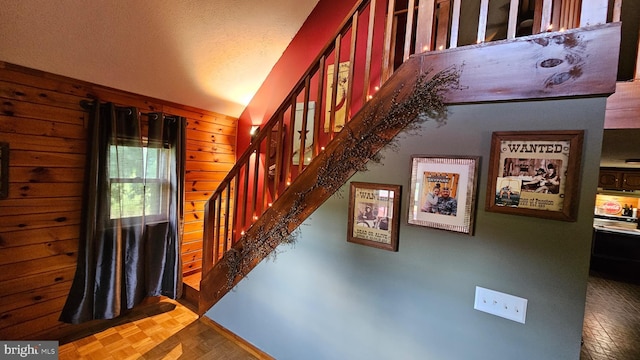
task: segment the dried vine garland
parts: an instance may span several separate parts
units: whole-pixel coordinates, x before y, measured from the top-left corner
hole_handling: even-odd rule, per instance
[[[367,161],[380,162],[379,150],[386,146],[397,147],[397,138],[389,138],[389,134],[397,130],[411,131],[418,129],[420,125],[431,118],[441,125],[446,123],[447,111],[443,96],[446,91],[459,88],[460,69],[452,66],[429,77],[430,72],[424,73],[418,77],[413,89],[406,98],[399,100],[403,87],[401,87],[394,92],[391,105],[387,110],[383,108],[382,101],[367,107],[363,120],[365,131],[355,134],[348,125],[342,130],[348,134],[342,138],[341,146],[345,151],[335,152],[325,159],[318,170],[317,181],[312,187],[296,194],[294,204],[284,213],[275,214],[280,221],[267,230],[262,225],[256,230],[257,236],[243,239],[241,250],[231,249],[224,255],[228,269],[227,278],[227,290],[232,288],[238,276],[244,276],[250,271],[254,262],[267,257],[276,255],[275,248],[282,243],[296,243],[296,232],[289,231],[299,223],[309,193],[320,187],[325,191],[332,194],[342,186],[355,171],[367,171]]]

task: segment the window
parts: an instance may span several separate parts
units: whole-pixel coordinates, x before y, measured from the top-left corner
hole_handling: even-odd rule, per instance
[[[170,167],[170,149],[161,146],[153,147],[146,146],[110,145],[109,167],[110,187],[110,219],[141,217],[146,216],[148,220],[155,221],[167,220],[170,185],[169,173]]]

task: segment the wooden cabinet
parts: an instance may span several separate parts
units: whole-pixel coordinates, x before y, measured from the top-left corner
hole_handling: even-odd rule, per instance
[[[599,173],[598,186],[604,189],[613,190],[640,190],[640,169],[627,169],[605,168],[601,168]]]
[[[637,172],[627,172],[623,173],[622,188],[626,190],[636,190],[640,189],[640,171],[635,171]]]
[[[607,170],[601,169],[599,174],[598,187],[606,189],[616,189],[620,188],[621,180],[622,175],[620,171],[611,170]]]

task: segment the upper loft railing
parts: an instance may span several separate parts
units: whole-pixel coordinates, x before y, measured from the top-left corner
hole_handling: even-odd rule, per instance
[[[226,251],[232,247],[264,212],[285,193],[292,183],[345,125],[365,104],[400,65],[413,54],[540,33],[620,20],[621,0],[615,0],[610,7],[607,1],[553,0],[478,0],[480,8],[466,7],[461,9],[461,0],[391,0],[387,3],[378,0],[361,0],[356,3],[335,34],[274,113],[272,117],[255,132],[251,143],[207,203],[205,209],[203,249],[203,273],[209,272]]]

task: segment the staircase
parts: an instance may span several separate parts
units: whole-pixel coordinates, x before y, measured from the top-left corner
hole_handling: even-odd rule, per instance
[[[197,311],[202,315],[279,245],[294,240],[294,230],[356,172],[365,169],[367,161],[375,161],[377,152],[393,140],[398,133],[424,120],[446,121],[446,103],[473,102],[606,94],[614,93],[619,39],[619,23],[559,32],[544,32],[553,16],[551,0],[540,1],[546,5],[538,8],[533,35],[515,38],[515,20],[510,18],[506,40],[457,48],[460,1],[409,1],[405,9],[398,9],[394,0],[386,4],[363,0],[357,2],[336,33],[267,123],[261,126],[247,149],[207,203],[205,210],[203,270]],[[580,75],[571,77],[558,76],[562,83],[549,83],[549,75],[536,70],[543,56],[573,55],[577,45],[580,50]],[[488,8],[480,8],[480,23],[487,18]],[[375,37],[374,33],[383,29],[385,37]],[[372,53],[383,53],[382,59],[374,59]],[[482,43],[484,34],[478,29],[478,39]],[[375,22],[384,18],[384,24]]]

